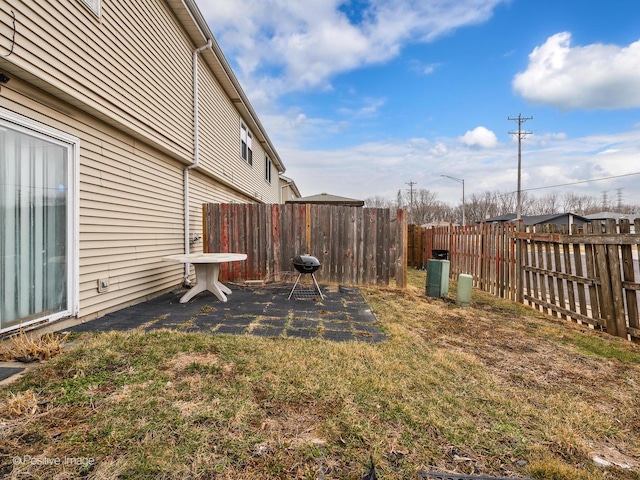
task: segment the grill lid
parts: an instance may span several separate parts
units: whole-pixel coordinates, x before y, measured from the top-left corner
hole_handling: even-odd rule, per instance
[[[320,268],[321,264],[317,258],[313,256],[309,255],[297,255],[292,261],[293,264],[296,270],[301,273],[313,273]]]
[[[321,264],[318,259],[314,256],[308,255],[298,255],[293,259],[292,263],[295,265],[310,267],[314,266],[319,267]]]

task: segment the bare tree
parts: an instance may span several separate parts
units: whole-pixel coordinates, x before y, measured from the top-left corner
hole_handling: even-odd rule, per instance
[[[541,197],[537,197],[526,192],[521,192],[522,215],[536,215],[571,212],[581,215],[585,215],[601,212],[603,208],[601,199],[595,196],[581,195],[570,192],[560,194],[553,192]],[[481,221],[488,217],[492,217],[516,212],[516,192],[485,191],[481,194],[473,194],[465,202],[465,214],[468,226]],[[448,222],[462,224],[462,204],[452,205],[437,200],[437,193],[424,189],[413,190],[413,216],[415,223],[421,224],[436,222]],[[402,190],[398,190],[396,201],[388,200],[379,196],[370,197],[365,200],[365,205],[369,207],[382,208],[408,208],[410,200],[408,193],[403,194]],[[640,205],[623,204],[619,202],[616,206],[610,205],[609,209],[615,212],[629,214],[640,213]]]
[[[499,215],[498,210],[498,202],[497,193],[486,191],[482,194],[472,194],[469,200],[465,201],[465,213],[467,224],[471,225],[482,221],[487,218]]]
[[[426,222],[433,221],[432,219],[434,212],[434,208],[439,202],[437,199],[437,193],[424,189],[419,189],[414,192],[414,217],[417,222]]]
[[[572,212],[581,215],[585,215],[601,211],[599,200],[595,197],[584,195],[580,195],[570,192],[566,192],[562,199],[562,207],[565,212]]]
[[[397,203],[381,196],[375,196],[373,197],[369,197],[364,200],[365,207],[372,208],[390,208],[392,209],[397,207]]]
[[[560,200],[558,193],[552,192],[540,197],[532,197],[532,211],[537,215],[551,214],[559,212]]]
[[[398,190],[396,198],[396,207],[399,209],[401,209],[405,207],[405,203],[403,198],[402,191],[400,190]]]

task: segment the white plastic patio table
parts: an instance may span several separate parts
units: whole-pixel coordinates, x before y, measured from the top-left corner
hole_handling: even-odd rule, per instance
[[[164,261],[168,261],[193,264],[195,268],[196,284],[186,293],[180,298],[180,303],[186,303],[196,295],[207,290],[214,294],[217,298],[223,302],[227,301],[227,296],[232,291],[218,280],[220,267],[221,263],[246,260],[247,255],[240,253],[195,253],[193,254],[181,254],[168,256],[163,258]]]

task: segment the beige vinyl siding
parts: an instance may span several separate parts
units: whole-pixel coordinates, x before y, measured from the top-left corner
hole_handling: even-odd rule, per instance
[[[0,93],[3,106],[20,114],[80,138],[80,214],[79,218],[80,270],[79,284],[80,294],[80,317],[92,317],[175,287],[182,282],[181,266],[161,261],[162,256],[183,252],[183,220],[182,165],[139,141],[125,135],[81,112],[71,109],[71,116],[64,115],[4,86]],[[111,289],[105,293],[97,293],[97,279],[109,279]],[[26,84],[12,80],[12,86],[21,91],[30,90]],[[51,98],[48,103],[55,106],[59,102]]]
[[[42,0],[38,2],[13,0],[0,2],[0,53],[9,52],[13,27],[10,12],[16,13],[16,42],[11,55],[0,57],[0,70],[10,74],[11,80],[0,88],[0,106],[80,139],[79,192],[79,318],[93,318],[172,289],[183,283],[184,265],[161,261],[164,256],[184,252],[184,168],[193,161],[193,51],[199,35],[184,3],[172,2],[175,13],[163,0],[103,0],[99,18],[79,0]],[[211,49],[199,55],[200,167],[189,171],[189,237],[202,236],[202,204],[209,202],[279,202],[279,181],[265,182],[264,161],[266,132],[253,130],[259,124],[251,107],[238,102],[245,98]],[[249,166],[240,154],[240,125],[244,120],[253,135],[253,166]],[[99,278],[110,281],[109,292],[99,293],[97,289]],[[192,253],[202,251],[202,238],[191,246]],[[185,21],[184,27],[177,21],[176,13]]]
[[[10,10],[16,11],[16,45],[9,61],[36,77],[35,85],[47,84],[62,92],[65,100],[104,118],[114,125],[121,125],[139,138],[173,154],[179,160],[190,163],[193,159],[193,81],[192,62],[194,46],[166,3],[159,0],[145,0],[130,2],[125,0],[103,1],[100,18],[96,17],[78,0],[31,2],[21,3],[13,0],[1,6],[0,22],[4,37],[0,42],[6,48],[10,47],[7,33],[11,31]],[[240,113],[213,74],[207,63],[213,57],[209,52],[200,57],[200,167],[224,183],[238,189],[258,201],[279,202],[278,186],[264,181],[264,151],[257,132],[253,131],[254,166],[250,166],[241,158],[239,145]]]
[[[3,32],[10,32],[11,25],[7,15],[10,8],[16,11],[17,39],[11,62],[103,114],[130,127],[170,150],[187,157],[191,154],[192,122],[192,90],[191,47],[172,13],[163,1],[104,1],[100,18],[90,13],[79,0],[38,2],[10,2],[5,5]],[[7,45],[8,39],[3,39],[3,44]]]
[[[34,100],[36,91],[26,83],[13,78],[11,83],[0,90],[0,102],[4,107],[31,119],[78,137],[80,141],[79,239],[80,245],[79,272],[80,307],[79,318],[92,318],[174,288],[181,284],[184,271],[183,265],[161,261],[162,256],[184,252],[184,230],[183,165],[149,146],[52,97],[39,101]],[[202,236],[202,204],[209,202],[227,203],[232,202],[245,203],[254,201],[230,187],[223,185],[204,173],[191,170],[190,175],[190,236]],[[98,279],[109,279],[110,289],[105,294],[97,291]],[[202,238],[190,247],[192,252],[202,251]]]
[[[225,94],[208,69],[199,68],[199,110],[200,166],[207,171],[213,173],[221,180],[246,193],[254,200],[270,203],[278,203],[277,185],[269,185],[264,178],[264,164],[265,150],[257,138],[256,133],[252,131],[253,139],[253,166],[249,165],[241,156],[240,147],[240,132],[241,118],[237,110],[231,101]]]
[[[200,163],[202,168],[211,172],[222,179],[235,186],[241,186],[237,180],[247,174],[246,163],[240,156],[240,126],[239,115],[235,108],[206,67],[200,61],[199,76],[199,121]]]
[[[232,189],[216,183],[212,183],[210,178],[208,178],[201,173],[192,171],[190,179],[190,237],[198,236],[201,239],[191,245],[190,250],[193,253],[202,252],[203,247],[202,238],[203,234],[202,211],[202,205],[206,203],[252,203],[252,199],[242,195]]]

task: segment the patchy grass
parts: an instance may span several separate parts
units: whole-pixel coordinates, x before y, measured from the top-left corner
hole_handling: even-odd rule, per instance
[[[384,344],[197,334],[171,331],[83,334],[75,346],[0,391],[0,401],[17,405],[9,416],[0,408],[0,474],[10,478],[186,478],[361,479],[372,456],[381,479],[417,478],[418,470],[562,480],[640,479],[640,346],[544,316],[527,308],[474,291],[470,308],[458,308],[452,301],[424,297],[424,272],[411,271],[409,289],[367,288],[361,289],[389,338]],[[77,460],[65,465],[42,461],[53,458]],[[591,458],[610,460],[611,467],[598,467]],[[14,456],[42,460],[11,463]]]

